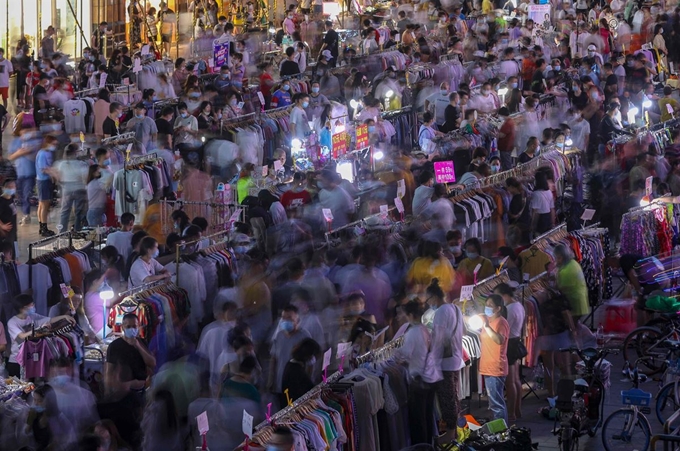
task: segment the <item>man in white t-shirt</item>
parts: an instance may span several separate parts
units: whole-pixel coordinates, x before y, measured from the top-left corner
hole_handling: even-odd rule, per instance
[[[129,256],[132,251],[131,241],[133,233],[132,229],[135,221],[135,217],[132,213],[126,212],[120,216],[121,229],[108,235],[107,238],[106,245],[115,247],[119,254],[123,257],[123,261],[127,261]]]
[[[7,103],[9,96],[9,79],[13,71],[13,65],[9,60],[4,58],[4,49],[0,47],[0,95],[2,98],[3,105],[7,108]]]
[[[590,125],[588,121],[583,118],[581,111],[577,111],[574,116],[573,120],[569,121],[569,125],[571,128],[571,136],[574,149],[587,149],[590,132]]]
[[[430,111],[434,113],[434,120],[438,127],[441,127],[445,121],[445,110],[449,103],[449,84],[443,81],[440,85],[440,90],[428,97],[425,101],[425,110]]]
[[[483,85],[479,94],[475,95],[470,99],[468,108],[478,109],[479,113],[487,114],[496,112],[500,106],[496,97],[491,93],[492,87],[489,82],[485,82]]]
[[[516,77],[520,75],[520,67],[518,62],[514,58],[515,56],[513,47],[509,47],[504,50],[503,61],[501,61],[499,70],[501,74],[505,74],[505,81],[512,77]]]

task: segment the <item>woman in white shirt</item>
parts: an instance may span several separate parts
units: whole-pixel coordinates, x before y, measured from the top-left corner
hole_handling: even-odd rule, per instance
[[[307,56],[304,44],[305,43],[299,42],[296,45],[296,52],[293,58],[293,60],[297,63],[300,70],[300,73],[304,73],[307,67]]]
[[[89,166],[87,185],[88,209],[87,215],[87,219],[89,227],[97,227],[103,224],[102,218],[105,212],[106,204],[106,191],[101,179],[102,175],[100,166],[96,164]]]
[[[506,379],[505,384],[507,399],[507,408],[509,424],[515,423],[516,419],[521,418],[521,409],[522,393],[520,373],[521,358],[518,358],[518,345],[523,339],[523,328],[525,317],[525,310],[521,303],[517,302],[514,298],[514,289],[509,285],[505,283],[501,283],[494,289],[494,293],[502,297],[506,307],[507,313],[507,320],[510,330],[507,352],[508,364],[508,375]]]
[[[297,93],[294,98],[294,106],[291,111],[289,120],[290,126],[291,136],[300,140],[304,140],[311,131],[308,118],[305,110],[309,105],[309,96],[304,93]]]
[[[141,285],[171,277],[171,273],[155,260],[159,254],[158,244],[157,240],[149,236],[141,240],[139,251],[139,255],[130,268],[130,272],[128,284],[130,289],[137,287]]]
[[[433,373],[431,368],[426,368],[428,362],[427,358],[431,340],[429,331],[421,322],[423,312],[421,303],[416,300],[412,300],[405,304],[402,308],[409,324],[404,336],[403,346],[395,354],[397,361],[407,362],[410,381],[408,399],[409,422],[412,444],[432,443],[434,426],[434,400],[435,392],[433,383],[437,382],[426,375]]]
[[[460,371],[464,366],[462,346],[462,338],[465,327],[463,323],[463,315],[459,307],[450,303],[441,287],[437,278],[433,278],[431,283],[426,290],[427,302],[435,312],[432,323],[432,350],[437,362],[441,361],[441,367],[443,375],[443,381],[437,385],[436,391],[441,411],[442,419],[447,425],[447,435],[439,439],[440,443],[447,443],[456,438],[457,421],[461,408],[458,394],[459,390]]]
[[[534,235],[539,235],[548,231],[554,227],[555,217],[555,211],[554,198],[550,190],[546,175],[538,171],[535,176],[535,187],[532,194],[530,206],[531,210],[531,230]]]

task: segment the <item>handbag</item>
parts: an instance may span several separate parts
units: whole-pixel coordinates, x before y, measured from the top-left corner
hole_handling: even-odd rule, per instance
[[[521,338],[511,338],[508,342],[508,346],[506,354],[507,355],[508,363],[512,364],[528,355],[528,351]]]

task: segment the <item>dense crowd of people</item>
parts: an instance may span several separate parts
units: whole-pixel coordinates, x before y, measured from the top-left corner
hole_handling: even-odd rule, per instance
[[[484,382],[491,418],[522,424],[522,363],[527,311],[513,295],[526,276],[550,272],[552,300],[541,313],[540,357],[548,373],[571,374],[571,363],[557,350],[594,339],[582,321],[592,308],[587,278],[572,247],[560,243],[537,254],[530,241],[564,222],[576,224],[584,207],[593,208],[601,225],[609,229],[615,256],[622,214],[653,196],[680,195],[680,130],[671,127],[666,146],[633,139],[623,153],[611,141],[638,134],[641,126],[672,121],[680,109],[675,80],[667,80],[680,60],[680,9],[632,1],[554,1],[546,18],[534,16],[531,2],[394,2],[383,15],[362,14],[357,36],[345,35],[315,0],[291,4],[275,22],[276,62],[260,52],[260,32],[229,22],[215,0],[191,2],[194,36],[183,57],[170,60],[177,33],[175,13],[162,1],[158,9],[132,0],[127,7],[130,22],[127,46],[113,46],[107,22],[101,22],[73,68],[55,46],[52,26],[34,53],[24,39],[11,51],[0,50],[0,129],[9,126],[0,163],[0,248],[5,262],[26,266],[25,246],[37,216],[39,236],[49,238],[60,232],[116,225],[78,277],[72,277],[72,295],[44,306],[36,289],[1,299],[0,345],[8,384],[27,377],[26,351],[38,328],[76,327],[82,331],[82,345],[95,345],[105,355],[99,377],[86,377],[81,349],[56,358],[57,352],[31,354],[45,366],[13,418],[17,426],[0,430],[2,449],[110,451],[187,450],[204,444],[195,417],[208,411],[210,450],[235,450],[244,440],[240,419],[245,409],[259,421],[310,391],[321,381],[323,352],[349,342],[348,370],[358,358],[392,340],[402,341],[393,358],[408,369],[408,414],[411,445],[455,440],[461,409],[461,374],[466,361],[462,338],[469,318],[460,291],[505,269],[509,278],[479,303],[479,372]],[[588,174],[589,205],[580,197],[567,209],[558,190],[556,168],[544,164],[528,177],[519,172],[503,179],[503,214],[494,224],[471,228],[469,215],[490,208],[481,202],[461,217],[452,196],[477,188],[484,181],[555,151],[577,151],[580,172]],[[103,299],[104,286],[118,293],[152,284],[178,284],[190,300],[186,316],[178,310],[158,321],[173,339],[166,349],[147,333],[149,319],[136,310],[116,310],[113,329],[108,316],[125,298]],[[338,112],[355,126],[366,125],[371,158],[356,157],[350,178],[332,158]],[[284,111],[286,145],[266,149],[261,140],[234,138],[241,118],[261,112]],[[230,270],[212,287],[179,277],[200,251],[222,244]],[[135,59],[163,61],[172,67],[126,105],[112,85],[135,83]],[[451,137],[467,137],[466,160],[455,183],[440,182],[436,162],[452,159],[442,145]],[[235,205],[246,207],[234,222],[192,209],[190,203],[217,201],[217,186],[230,185]],[[453,60],[464,77],[415,87],[409,67],[427,67]],[[414,136],[390,133],[383,113],[407,108],[418,116]],[[302,450],[293,425],[281,425],[264,444],[268,450]],[[156,156],[157,174],[127,178],[128,154]],[[387,51],[398,51],[403,64],[386,64],[373,79],[362,59]],[[295,143],[321,143],[318,161],[304,168],[293,154]],[[214,59],[195,59],[215,42],[229,42],[229,62],[213,69]],[[84,91],[94,97],[86,112],[72,110]],[[187,201],[187,205],[166,215],[159,201]],[[132,132],[127,157],[114,140]],[[137,203],[144,182],[150,192],[141,210]],[[549,375],[545,388],[554,397],[557,381]],[[88,120],[93,133],[73,132]],[[399,211],[383,211],[397,196]],[[254,25],[254,10],[248,6],[247,24]]]

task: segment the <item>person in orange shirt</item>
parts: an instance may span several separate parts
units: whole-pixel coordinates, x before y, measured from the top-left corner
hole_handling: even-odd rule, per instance
[[[494,419],[504,419],[507,425],[507,410],[504,395],[504,386],[508,371],[507,348],[510,330],[506,319],[507,313],[502,296],[493,293],[487,298],[483,316],[484,326],[480,333],[481,353],[479,368],[479,373],[483,375],[489,401],[489,408],[493,413]]]
[[[523,86],[527,87],[531,87],[531,82],[533,75],[536,70],[535,60],[536,56],[534,51],[529,51],[525,56],[522,63],[522,68]]]

